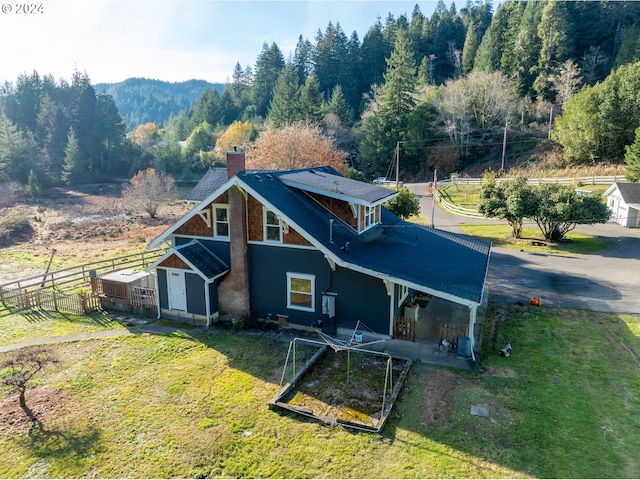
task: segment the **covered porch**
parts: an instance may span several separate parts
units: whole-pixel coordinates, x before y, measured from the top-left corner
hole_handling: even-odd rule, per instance
[[[482,330],[481,326],[484,322],[484,308],[478,308],[474,314],[471,308],[435,296],[426,295],[417,297],[414,302],[417,306],[417,315],[412,318],[402,318],[403,322],[413,322],[411,336],[394,335],[392,339],[377,346],[387,353],[406,356],[423,362],[465,369],[474,369],[477,364],[475,356],[475,352],[479,350],[481,344]],[[460,342],[460,337],[467,337],[469,341],[467,346],[464,338]]]

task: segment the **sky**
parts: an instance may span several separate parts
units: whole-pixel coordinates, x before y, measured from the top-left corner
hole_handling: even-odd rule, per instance
[[[348,37],[356,30],[361,42],[368,30],[380,17],[383,23],[388,14],[410,16],[416,3],[426,17],[430,17],[438,1],[372,0],[282,0],[30,0],[28,5],[37,7],[35,12],[19,11],[23,1],[0,0],[0,82],[14,82],[20,74],[36,71],[41,75],[50,74],[56,79],[64,78],[70,80],[74,70],[87,73],[92,83],[117,83],[134,76],[173,82],[195,79],[217,82],[229,82],[236,63],[253,68],[264,43],[278,45],[286,59],[293,54],[299,35],[313,43],[318,29],[325,31],[328,23],[339,24]]]

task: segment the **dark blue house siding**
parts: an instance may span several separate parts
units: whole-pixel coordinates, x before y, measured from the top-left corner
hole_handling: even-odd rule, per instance
[[[322,293],[327,292],[337,294],[335,323],[337,327],[354,327],[358,319],[377,333],[389,334],[389,304],[390,300],[382,280],[338,267],[333,273],[323,254],[315,250],[287,248],[252,244],[248,247],[250,270],[249,274],[251,310],[254,317],[267,318],[269,313],[274,320],[276,315],[288,315],[290,323],[309,326],[318,320],[329,321],[322,313]],[[287,272],[315,275],[315,312],[306,312],[287,308]]]
[[[158,289],[160,308],[167,309],[169,308],[168,297],[168,290],[167,281],[166,270],[158,268],[157,271]]]
[[[204,280],[196,274],[186,272],[185,277],[187,305],[187,312],[200,315],[206,315],[206,307],[204,287]]]
[[[387,293],[384,283],[381,279],[350,270],[338,267],[333,273],[330,291],[337,293],[336,306],[336,325],[354,326],[358,319],[369,328],[378,333],[389,334],[390,322],[389,315],[389,303],[392,299]]]
[[[314,250],[287,248],[265,245],[250,244],[248,248],[249,266],[249,289],[252,315],[261,318],[267,318],[269,313],[274,320],[276,315],[288,315],[290,322],[303,325],[310,325],[322,318],[321,307],[322,293],[329,284],[330,267],[322,253]],[[315,312],[307,312],[287,308],[287,272],[315,275]]]

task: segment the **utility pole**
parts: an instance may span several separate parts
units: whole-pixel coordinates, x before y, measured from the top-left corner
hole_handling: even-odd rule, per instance
[[[505,120],[504,132],[503,143],[502,153],[501,170],[501,174],[504,172],[505,168],[505,162],[506,148],[507,132],[508,120],[506,117]]]
[[[399,174],[400,154],[400,141],[397,141],[396,148],[396,190],[399,190]]]
[[[552,103],[550,110],[549,124],[548,131],[548,138],[550,138],[551,131],[552,127],[553,115],[553,109],[554,105]]]
[[[432,202],[431,223],[431,227],[435,229],[435,207],[437,192],[437,172],[434,168],[434,179],[432,189]]]

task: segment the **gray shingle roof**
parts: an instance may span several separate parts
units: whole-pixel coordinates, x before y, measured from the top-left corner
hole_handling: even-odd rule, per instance
[[[205,199],[208,195],[214,191],[227,181],[227,168],[215,168],[211,167],[209,169],[187,197],[187,201],[199,202]]]
[[[177,252],[208,279],[211,280],[224,274],[229,271],[229,267],[213,253],[197,240],[181,245],[175,247],[175,251]]]
[[[282,173],[277,174],[281,181],[287,185],[295,188],[318,193],[322,193],[328,196],[341,196],[356,199],[371,204],[390,198],[395,195],[395,191],[375,185],[350,179],[337,174],[334,170],[327,167],[321,167],[321,168]]]
[[[257,174],[240,174],[239,178],[325,248],[342,261],[380,275],[394,278],[470,301],[479,303],[482,297],[491,244],[482,240],[405,222],[387,210],[383,208],[382,225],[373,228],[364,235],[360,235],[302,191],[290,187],[281,182],[277,175]]]
[[[640,204],[640,183],[615,183],[625,203],[630,204]]]

